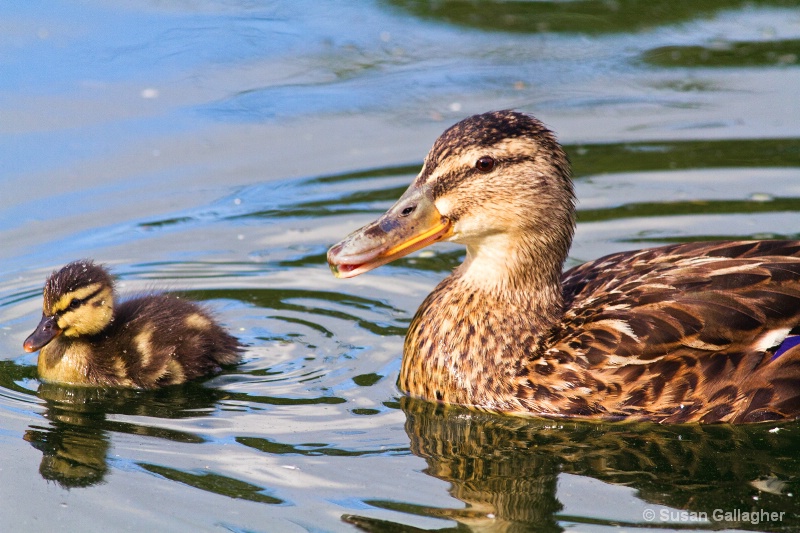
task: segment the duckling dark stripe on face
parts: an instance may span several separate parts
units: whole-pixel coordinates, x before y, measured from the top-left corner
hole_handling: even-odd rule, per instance
[[[96,283],[68,293],[61,297],[50,309],[51,314],[62,314],[71,307],[74,308],[84,304],[99,294],[103,290],[104,286],[100,283]]]
[[[95,334],[105,328],[112,318],[113,308],[113,288],[99,284],[86,288],[90,289],[99,285],[97,289],[79,299],[69,295],[81,295],[87,292],[82,290],[74,291],[57,302],[62,308],[66,303],[66,307],[52,314],[56,318],[58,326],[62,329],[66,336],[87,335]]]

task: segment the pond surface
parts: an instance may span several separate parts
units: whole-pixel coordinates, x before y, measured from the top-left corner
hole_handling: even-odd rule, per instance
[[[558,133],[574,161],[580,218],[568,267],[616,251],[673,242],[725,238],[800,238],[800,15],[795,1],[727,1],[415,2],[208,1],[67,2],[17,2],[0,20],[0,466],[0,530],[312,531],[562,531],[739,529],[794,532],[800,525],[800,425],[672,426],[525,420],[444,408],[404,399],[395,386],[405,328],[424,297],[464,256],[459,246],[439,245],[350,281],[336,280],[325,265],[326,248],[385,210],[414,177],[431,143],[449,125],[473,113],[512,107],[536,114]],[[213,379],[155,392],[79,389],[40,384],[35,375],[36,354],[23,354],[22,342],[39,321],[43,280],[52,270],[83,256],[111,265],[124,293],[157,288],[201,299],[248,346],[244,364]]]

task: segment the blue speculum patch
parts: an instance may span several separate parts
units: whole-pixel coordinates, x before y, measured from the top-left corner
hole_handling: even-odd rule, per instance
[[[773,360],[779,357],[785,352],[791,348],[800,344],[800,335],[790,335],[779,345],[774,354],[772,358]]]

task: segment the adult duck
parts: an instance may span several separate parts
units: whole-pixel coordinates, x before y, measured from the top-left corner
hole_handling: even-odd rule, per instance
[[[499,412],[557,417],[648,420],[660,422],[750,422],[797,418],[800,414],[800,257],[799,241],[749,241],[689,243],[612,254],[561,273],[574,231],[575,200],[568,158],[551,131],[535,118],[515,111],[498,111],[470,117],[446,130],[436,141],[413,184],[385,214],[329,249],[328,260],[337,277],[353,277],[440,240],[466,244],[466,260],[423,301],[407,332],[398,386],[412,396]]]

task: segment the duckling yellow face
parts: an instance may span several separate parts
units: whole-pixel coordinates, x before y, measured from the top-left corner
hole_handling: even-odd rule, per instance
[[[56,317],[57,326],[65,336],[75,337],[85,335],[93,335],[103,330],[111,320],[113,313],[113,288],[99,283],[95,283],[62,296],[52,310],[52,316]]]
[[[42,319],[36,329],[25,341],[23,346],[26,351],[31,352],[39,350],[59,335],[63,334],[68,337],[76,337],[96,334],[103,330],[112,319],[114,298],[112,281],[110,276],[104,268],[89,261],[76,261],[53,273],[45,284],[43,311]]]
[[[426,158],[421,172],[403,195],[381,218],[355,232],[329,250],[328,261],[337,277],[352,277],[438,241],[445,240],[467,244],[469,256],[494,256],[493,264],[500,263],[512,255],[531,247],[543,248],[546,255],[552,247],[554,256],[565,257],[572,237],[574,199],[567,158],[550,131],[533,117],[512,111],[499,111],[471,117],[450,128],[441,135]]]

